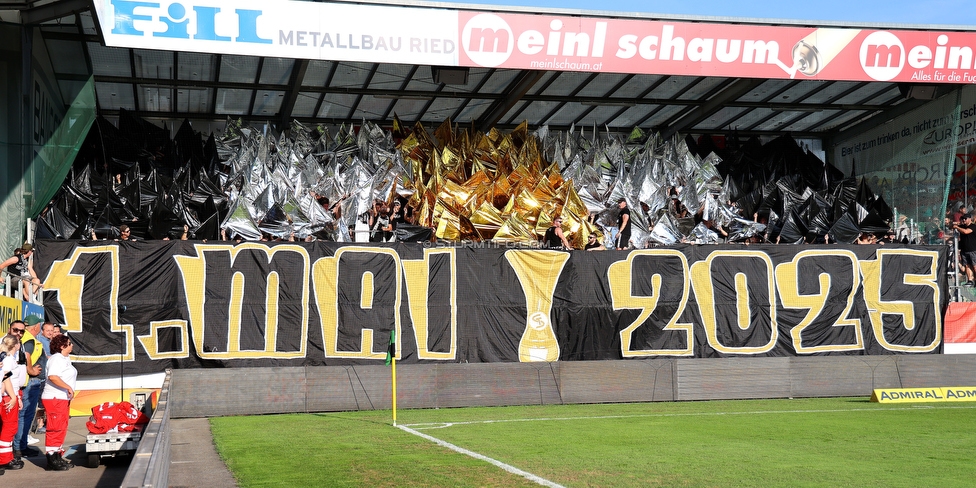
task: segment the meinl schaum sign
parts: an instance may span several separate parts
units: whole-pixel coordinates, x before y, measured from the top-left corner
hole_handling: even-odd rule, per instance
[[[94,0],[95,10],[107,46],[322,60],[540,70],[760,78],[945,83],[975,83],[974,54],[976,32],[894,30],[757,25],[498,12],[421,7],[302,2],[275,0],[182,0],[176,1]]]

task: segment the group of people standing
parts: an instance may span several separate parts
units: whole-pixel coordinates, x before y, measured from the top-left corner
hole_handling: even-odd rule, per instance
[[[617,203],[618,210],[617,215],[617,231],[614,241],[614,248],[620,250],[627,249],[630,245],[631,229],[630,210],[625,199],[621,197]],[[549,227],[543,237],[543,245],[548,248],[553,248],[574,249],[567,239],[561,227],[563,221],[561,217],[556,217],[553,221],[553,225]],[[600,242],[596,233],[590,233],[587,238],[588,240],[583,249],[589,251],[606,250],[607,248]]]
[[[25,319],[11,322],[8,333],[0,341],[0,364],[2,368],[2,404],[0,408],[0,476],[7,470],[18,470],[24,467],[23,457],[39,456],[41,452],[28,444],[40,400],[45,413],[44,432],[44,452],[47,462],[45,469],[55,471],[65,471],[74,466],[63,457],[63,446],[70,416],[69,406],[72,399],[77,378],[77,370],[72,366],[69,356],[73,348],[72,340],[62,332],[59,327],[32,314]]]
[[[946,219],[946,228],[958,232],[959,259],[960,269],[965,275],[966,281],[959,284],[963,286],[976,286],[976,227],[973,226],[973,216],[969,213],[959,215],[957,220]]]
[[[399,199],[394,199],[391,205],[385,201],[377,199],[369,210],[360,216],[360,221],[364,222],[367,226],[369,231],[369,242],[388,242],[392,241],[398,225],[409,223],[408,218],[409,214],[403,202]]]

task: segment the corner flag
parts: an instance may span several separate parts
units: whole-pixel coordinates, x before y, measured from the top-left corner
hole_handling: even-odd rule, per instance
[[[387,366],[391,365],[393,361],[396,356],[396,332],[395,327],[391,332],[389,345],[385,362]]]

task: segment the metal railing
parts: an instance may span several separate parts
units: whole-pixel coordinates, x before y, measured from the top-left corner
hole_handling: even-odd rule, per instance
[[[169,395],[171,380],[171,370],[167,370],[157,404],[149,423],[145,427],[141,439],[121,485],[122,488],[164,488],[168,486],[168,478],[170,463],[170,447],[171,441]]]
[[[27,301],[34,304],[43,305],[43,288],[39,285],[29,285],[25,287],[28,289],[26,294],[23,286],[26,281],[22,277],[14,275],[4,270],[0,270],[0,285],[2,285],[2,291],[0,295],[21,300]],[[31,293],[32,288],[35,292]]]

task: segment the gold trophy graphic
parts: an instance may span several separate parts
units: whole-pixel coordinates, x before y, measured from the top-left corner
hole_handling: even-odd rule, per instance
[[[505,253],[506,258],[515,271],[526,298],[527,314],[526,327],[519,344],[519,362],[551,362],[559,359],[559,347],[550,318],[554,290],[565,264],[570,256],[567,252],[534,250],[525,251],[511,250]]]

